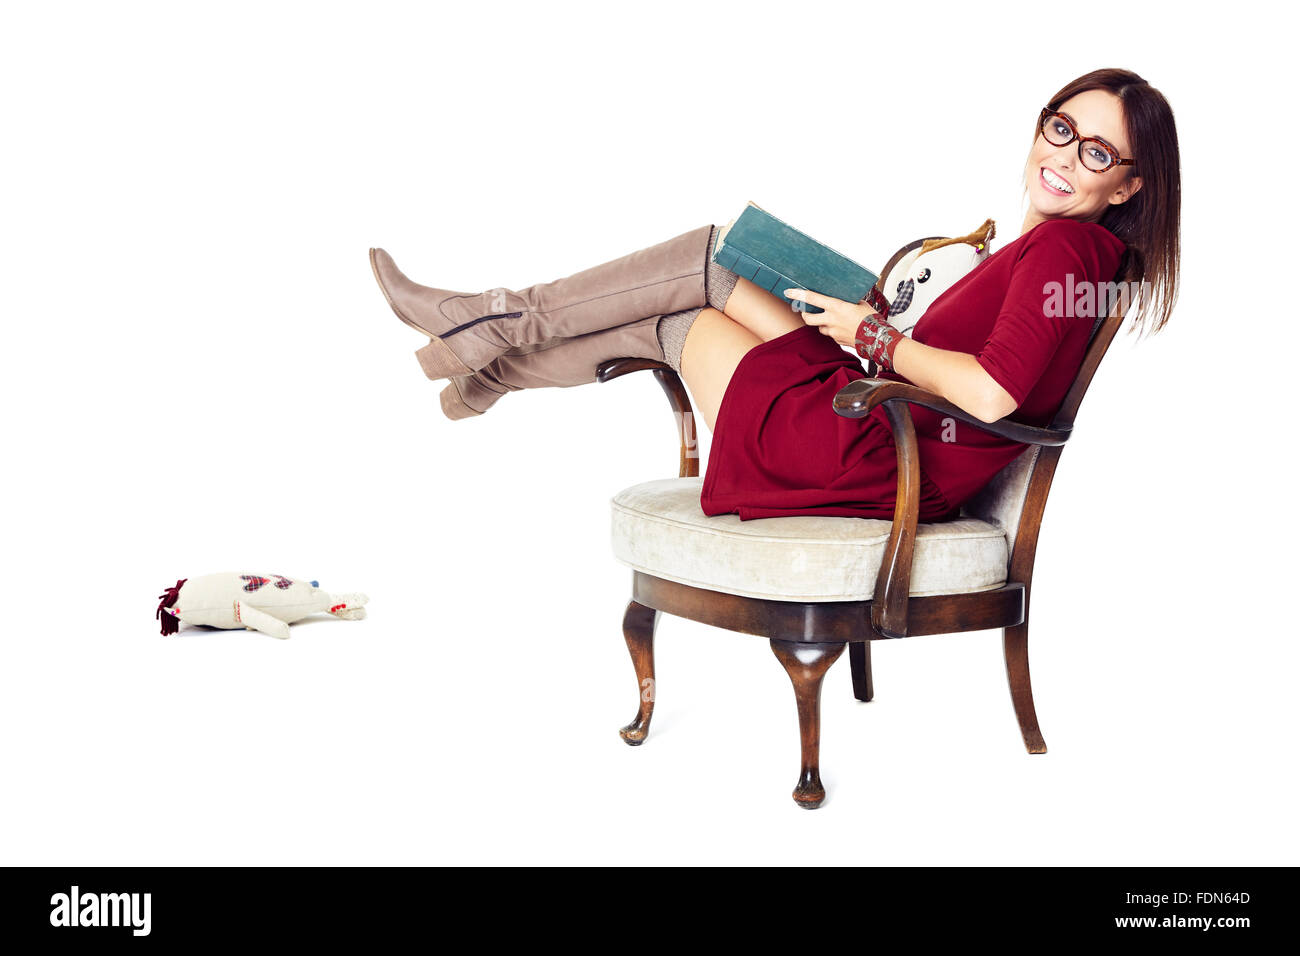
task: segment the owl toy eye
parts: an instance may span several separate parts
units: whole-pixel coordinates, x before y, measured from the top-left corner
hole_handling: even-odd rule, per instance
[[[931,270],[928,268],[924,268],[918,276],[916,280],[918,283],[922,283],[928,280],[931,276]]]

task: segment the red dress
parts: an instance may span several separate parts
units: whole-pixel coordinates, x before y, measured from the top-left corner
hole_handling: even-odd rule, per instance
[[[867,375],[860,359],[814,327],[806,325],[757,346],[743,356],[726,388],[715,422],[700,502],[705,515],[737,513],[741,520],[775,516],[820,515],[892,518],[897,490],[897,458],[892,434],[883,406],[861,420],[836,416],[831,399],[847,383]],[[1089,284],[1112,281],[1126,245],[1101,225],[1057,218],[1043,222],[988,257],[934,301],[912,331],[913,340],[938,348],[967,352],[1019,403],[1008,419],[1033,425],[1048,426],[1074,381],[1090,339],[1095,317],[1076,296]],[[1027,447],[916,405],[909,405],[917,435],[921,470],[921,522],[955,519],[964,503]],[[908,382],[901,374],[886,372],[877,377]]]

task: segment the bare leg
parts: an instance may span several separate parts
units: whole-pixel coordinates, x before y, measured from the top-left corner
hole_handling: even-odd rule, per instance
[[[759,287],[741,276],[736,283],[724,306],[725,314],[747,329],[763,341],[769,341],[806,324],[800,313],[794,311],[786,301]]]
[[[712,433],[721,402],[730,379],[741,359],[749,350],[763,342],[759,337],[723,313],[711,308],[704,308],[691,325],[684,343],[681,359],[681,374],[694,401],[697,412]],[[734,291],[727,304],[736,298]]]

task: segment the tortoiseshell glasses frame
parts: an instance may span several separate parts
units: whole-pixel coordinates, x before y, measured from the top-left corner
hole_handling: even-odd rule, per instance
[[[1103,173],[1117,166],[1134,165],[1135,160],[1120,158],[1116,150],[1104,141],[1094,137],[1082,137],[1072,121],[1065,115],[1046,106],[1041,112],[1038,122],[1038,132],[1050,145],[1063,146],[1078,139],[1078,150],[1080,162],[1085,168],[1098,173]],[[1099,170],[1090,165],[1085,157],[1084,148],[1086,143],[1094,143],[1101,148],[1110,161]],[[1057,119],[1070,130],[1071,137],[1063,142],[1057,143],[1047,136],[1046,127],[1049,117]]]

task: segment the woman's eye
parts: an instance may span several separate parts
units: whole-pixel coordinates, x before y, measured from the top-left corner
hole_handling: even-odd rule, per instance
[[[922,283],[928,280],[931,276],[931,270],[928,268],[924,268],[918,276],[916,280],[918,283]]]
[[[1094,146],[1090,146],[1089,151],[1098,162],[1105,163],[1109,162],[1111,158],[1111,154],[1107,150]]]

